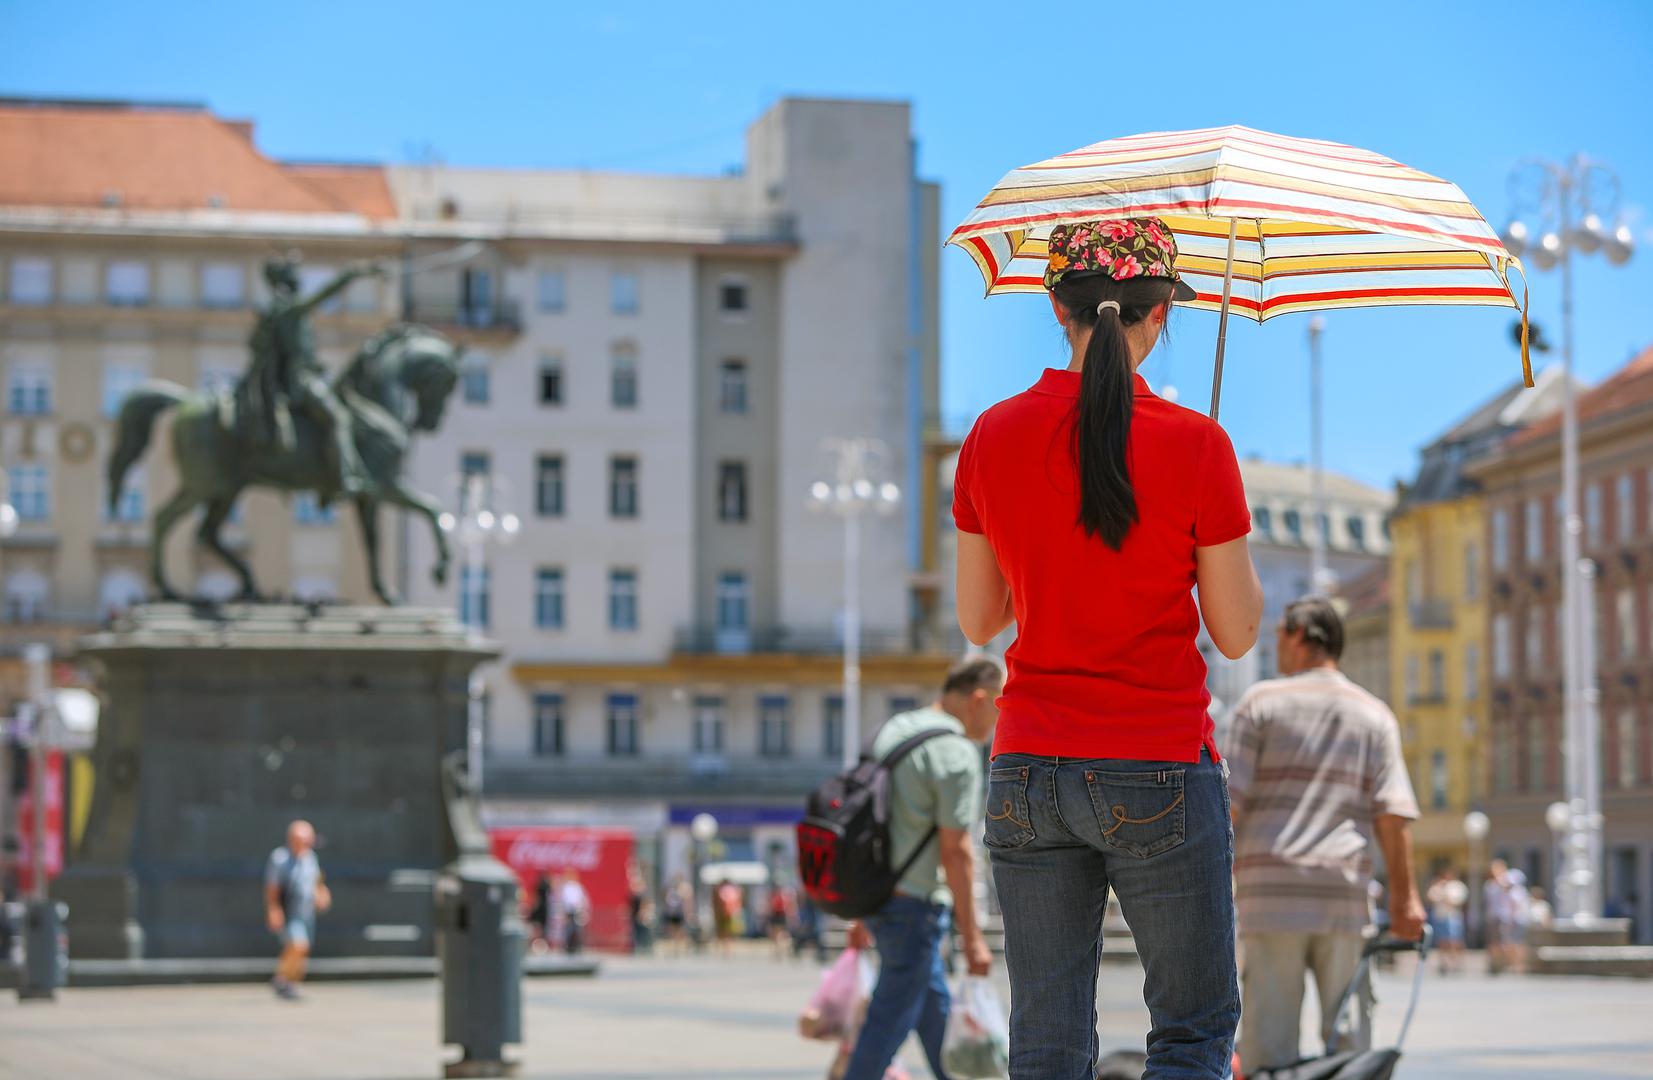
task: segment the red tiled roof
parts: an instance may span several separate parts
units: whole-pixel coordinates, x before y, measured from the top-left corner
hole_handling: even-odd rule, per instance
[[[281,167],[291,177],[305,184],[343,211],[356,212],[373,219],[390,219],[397,215],[384,169],[375,165],[285,164]]]
[[[1580,394],[1577,403],[1578,418],[1581,424],[1611,416],[1653,402],[1653,347],[1649,347],[1625,366],[1597,386]],[[1562,418],[1559,410],[1513,434],[1505,444],[1512,448],[1525,446],[1556,435],[1561,426]]]
[[[130,210],[187,210],[221,206],[227,210],[332,213],[347,209],[375,216],[389,216],[389,199],[381,171],[376,188],[358,174],[379,171],[323,168],[319,177],[304,169],[290,170],[264,156],[255,148],[249,122],[225,120],[199,108],[4,102],[0,110],[0,205],[94,209],[111,205]],[[350,178],[334,175],[348,170]]]

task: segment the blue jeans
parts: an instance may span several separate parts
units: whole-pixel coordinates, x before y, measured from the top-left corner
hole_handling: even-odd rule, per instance
[[[880,962],[878,979],[843,1080],[881,1080],[909,1033],[916,1029],[936,1080],[948,1080],[940,1066],[940,1054],[951,1001],[943,961],[943,948],[951,922],[950,908],[899,893],[877,914],[865,920],[876,941]]]
[[[1228,1080],[1240,1007],[1235,956],[1235,914],[1231,885],[1233,841],[1225,768],[1205,757],[1198,763],[1052,758],[1007,754],[993,759],[989,774],[985,833],[1005,926],[1006,962],[1011,983],[1010,1074],[1013,1080],[1093,1080],[1099,1050],[1095,1004],[1103,919],[1110,888],[1116,893],[1145,969],[1144,997],[1151,1015],[1144,1080]]]

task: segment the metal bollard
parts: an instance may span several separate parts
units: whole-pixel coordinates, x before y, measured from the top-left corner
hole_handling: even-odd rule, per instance
[[[66,923],[67,905],[47,900],[29,900],[26,905],[24,937],[25,961],[18,990],[19,1000],[55,1000],[56,990],[66,984],[68,961]]]
[[[445,868],[436,884],[436,941],[443,992],[443,1042],[460,1046],[461,1058],[444,1066],[444,1077],[506,1077],[519,1075],[520,1062],[505,1059],[505,1045],[521,1043],[521,969],[527,934],[518,914],[518,882],[510,870],[490,857],[465,857]]]

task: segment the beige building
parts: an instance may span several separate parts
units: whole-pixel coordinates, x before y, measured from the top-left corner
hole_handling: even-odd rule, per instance
[[[18,530],[0,544],[0,702],[18,691],[14,659],[20,642],[45,639],[64,651],[77,635],[149,592],[147,517],[176,487],[165,422],[110,513],[102,474],[120,399],[145,379],[163,379],[205,392],[225,387],[244,367],[253,308],[264,300],[261,260],[277,251],[302,250],[307,287],[349,262],[400,250],[386,227],[394,214],[379,169],[278,164],[257,151],[250,123],[224,120],[196,106],[145,107],[0,100],[0,223],[0,491],[19,513]],[[265,590],[280,594],[365,600],[367,592],[353,526],[335,526],[306,499],[294,505],[262,492],[251,497],[225,535],[249,557]],[[317,319],[318,342],[325,359],[337,363],[395,313],[395,297],[378,282],[364,279]],[[238,587],[219,561],[194,547],[192,525],[182,524],[170,539],[165,556],[174,583],[206,596],[227,596]]]

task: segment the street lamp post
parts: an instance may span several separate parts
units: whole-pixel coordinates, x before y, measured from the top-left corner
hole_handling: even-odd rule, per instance
[[[843,760],[846,768],[853,767],[860,754],[861,650],[860,568],[861,546],[861,518],[868,510],[888,515],[898,507],[902,493],[897,483],[877,480],[885,448],[874,439],[827,439],[824,447],[835,456],[834,480],[817,480],[810,489],[811,507],[840,515],[844,520],[843,694]]]
[[[505,483],[502,478],[490,474],[472,473],[462,479],[459,516],[443,512],[438,521],[443,530],[455,533],[462,553],[459,607],[463,620],[475,635],[481,635],[486,625],[487,587],[485,582],[487,550],[490,544],[506,545],[512,542],[520,530],[520,519],[508,509]],[[479,666],[469,675],[466,735],[466,761],[472,790],[480,794],[483,780],[484,729],[483,716],[485,682]]]
[[[1609,211],[1615,211],[1620,183],[1616,174],[1604,165],[1577,154],[1564,165],[1536,158],[1522,164],[1510,176],[1512,196],[1525,176],[1539,176],[1538,221],[1547,227],[1534,245],[1529,243],[1534,230],[1517,217],[1504,229],[1503,241],[1514,256],[1528,251],[1539,270],[1560,269],[1563,377],[1562,490],[1564,525],[1561,535],[1565,747],[1566,753],[1565,792],[1569,815],[1563,870],[1558,876],[1557,921],[1586,926],[1601,916],[1599,864],[1601,847],[1599,691],[1596,686],[1594,627],[1590,611],[1594,598],[1594,566],[1581,557],[1582,521],[1579,510],[1579,430],[1574,384],[1572,255],[1599,252],[1613,265],[1622,265],[1633,255],[1633,234],[1623,222],[1610,231],[1592,207],[1591,180],[1600,179],[1611,192]]]
[[[1310,370],[1311,511],[1312,516],[1310,548],[1311,554],[1310,590],[1317,595],[1328,595],[1335,582],[1326,562],[1330,527],[1324,497],[1322,362],[1320,342],[1326,324],[1321,316],[1313,316],[1308,323]]]
[[[1490,830],[1490,818],[1483,812],[1477,810],[1466,813],[1462,825],[1469,847],[1469,927],[1471,935],[1478,940],[1483,932],[1484,904],[1482,883],[1481,879],[1485,860],[1482,846]]]
[[[719,826],[716,817],[709,813],[701,811],[690,821],[692,890],[697,941],[704,944],[708,923],[701,917],[708,911],[703,902],[703,884],[701,878],[708,847],[717,835]],[[710,922],[715,923],[715,917]]]

